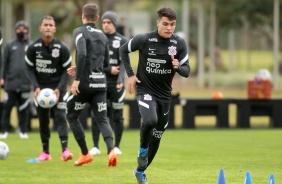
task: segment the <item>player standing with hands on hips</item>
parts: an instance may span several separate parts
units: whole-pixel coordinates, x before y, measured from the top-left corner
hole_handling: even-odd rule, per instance
[[[57,97],[56,105],[52,107],[54,114],[54,123],[56,124],[62,149],[61,161],[67,161],[73,159],[73,154],[68,149],[68,128],[65,115],[66,108],[67,86],[66,86],[68,77],[67,68],[70,67],[71,59],[70,53],[67,46],[53,36],[56,31],[55,21],[53,17],[47,15],[42,18],[41,23],[39,27],[42,37],[30,44],[27,50],[25,59],[29,70],[29,75],[35,89],[35,100],[42,89],[49,88],[53,89]],[[51,160],[51,155],[49,151],[49,144],[50,134],[49,121],[51,109],[46,109],[37,105],[37,112],[39,119],[39,129],[43,150],[37,160],[42,161],[47,160]]]
[[[73,33],[76,49],[76,69],[75,78],[71,87],[71,94],[67,101],[67,119],[77,142],[81,150],[81,154],[78,160],[73,164],[76,166],[80,166],[92,162],[93,158],[88,150],[85,138],[85,134],[82,126],[78,119],[79,115],[87,103],[89,103],[97,123],[101,131],[107,146],[108,166],[117,166],[117,158],[114,152],[113,139],[111,126],[107,121],[107,112],[106,93],[107,85],[106,76],[104,72],[104,67],[107,67],[109,62],[109,51],[107,43],[108,41],[106,37],[101,30],[97,29],[95,22],[99,20],[99,13],[98,6],[93,3],[89,3],[84,5],[82,11],[82,19],[83,25],[75,29]]]
[[[143,120],[140,130],[140,142],[137,160],[139,164],[134,172],[138,184],[148,184],[147,179],[144,172],[152,161],[158,150],[162,136],[169,122],[169,113],[172,87],[171,86],[173,78],[176,72],[180,75],[187,78],[190,72],[190,67],[188,61],[188,51],[184,40],[173,33],[176,25],[176,13],[172,8],[162,7],[157,12],[158,16],[157,23],[157,30],[152,32],[135,36],[120,48],[120,55],[125,67],[128,77],[128,90],[130,94],[134,93],[136,89],[137,97],[137,102],[139,107],[139,111]],[[129,53],[137,50],[139,50],[139,61],[136,76],[134,73],[131,66],[129,58]]]

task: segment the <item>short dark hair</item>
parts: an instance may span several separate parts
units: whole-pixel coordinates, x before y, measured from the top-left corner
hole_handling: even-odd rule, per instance
[[[91,21],[95,21],[95,20],[99,13],[99,9],[97,5],[93,3],[87,3],[89,4],[85,4],[83,7],[83,10],[82,11],[87,20]]]
[[[54,22],[54,26],[55,24],[55,22],[54,17],[53,17],[49,15],[46,15],[42,17],[40,25],[42,24],[43,20],[47,20],[45,19],[49,20],[53,20]]]
[[[158,15],[158,19],[163,18],[161,17],[166,17],[170,20],[176,20],[176,12],[172,9],[167,7],[163,7],[159,9],[158,9],[157,13]]]

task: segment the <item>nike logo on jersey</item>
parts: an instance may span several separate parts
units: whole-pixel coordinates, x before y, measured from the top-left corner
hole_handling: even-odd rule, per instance
[[[165,117],[169,112],[169,111],[165,113],[164,114]]]

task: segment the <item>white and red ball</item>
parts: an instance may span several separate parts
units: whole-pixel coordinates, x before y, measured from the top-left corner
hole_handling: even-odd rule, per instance
[[[55,92],[54,94],[54,90],[49,88],[45,88],[41,90],[37,97],[37,101],[38,105],[42,107],[43,108],[52,108],[56,103],[57,98]]]
[[[3,142],[0,141],[0,160],[3,160],[7,158],[9,154],[9,148],[7,144]]]

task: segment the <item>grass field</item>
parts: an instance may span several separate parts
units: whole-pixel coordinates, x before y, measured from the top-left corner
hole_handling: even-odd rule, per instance
[[[276,183],[282,183],[282,169],[281,165],[282,145],[281,139],[282,133],[281,129],[247,130],[235,129],[220,129],[215,130],[167,130],[163,137],[159,151],[153,162],[146,172],[150,184],[194,184],[198,183],[205,184],[216,184],[220,168],[224,169],[225,176],[227,184],[240,184],[244,183],[244,178],[247,171],[251,173],[252,180],[254,184],[263,184],[267,183],[270,174],[274,174]],[[29,134],[30,138],[27,140],[20,140],[17,134],[12,134],[4,141],[10,146],[10,156],[5,160],[0,160],[1,174],[1,178],[0,183],[26,183],[30,184],[37,183],[47,184],[73,183],[124,184],[137,183],[132,174],[133,169],[136,167],[136,159],[139,136],[139,131],[135,130],[125,130],[121,146],[123,154],[119,156],[119,162],[117,167],[108,169],[107,162],[105,145],[101,138],[100,145],[102,154],[95,157],[93,163],[80,167],[73,166],[73,161],[67,162],[61,162],[60,159],[61,152],[57,133],[53,131],[50,145],[50,149],[53,160],[39,163],[26,163],[26,159],[37,157],[41,149],[39,134],[35,131]],[[75,154],[75,159],[78,158],[79,149],[70,131],[69,146],[70,150]],[[92,146],[90,131],[86,131],[86,136],[89,148]]]

